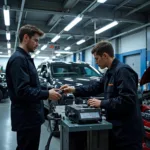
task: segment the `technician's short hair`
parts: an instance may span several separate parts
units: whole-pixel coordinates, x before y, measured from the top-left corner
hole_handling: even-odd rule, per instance
[[[30,38],[36,34],[38,34],[41,38],[44,34],[44,32],[35,26],[31,25],[27,24],[29,25],[25,25],[20,28],[19,33],[19,37],[20,43],[22,43],[24,35],[27,34]]]
[[[110,57],[114,57],[114,50],[112,44],[108,41],[101,41],[92,49],[91,53],[94,54],[94,52],[97,56],[98,55],[102,56],[104,52],[108,54]]]

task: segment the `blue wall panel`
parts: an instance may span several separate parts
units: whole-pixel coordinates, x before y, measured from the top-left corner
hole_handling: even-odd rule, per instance
[[[120,54],[117,54],[114,56],[122,62],[125,63],[125,56],[130,56],[136,54],[140,54],[141,58],[141,63],[140,61],[141,65],[141,75],[143,75],[143,74],[146,69],[146,64],[147,60],[146,53],[146,49],[142,49],[138,50],[135,50],[133,51]],[[149,61],[150,59],[150,57],[149,56],[150,56],[150,52],[149,52],[148,56],[149,55],[148,57],[149,57]]]
[[[76,62],[76,53],[74,53],[73,56],[73,62]]]
[[[85,61],[85,51],[82,51],[82,55],[81,53],[82,57],[82,61],[86,62]]]

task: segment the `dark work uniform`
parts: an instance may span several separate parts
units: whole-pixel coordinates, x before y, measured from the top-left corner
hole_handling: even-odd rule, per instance
[[[144,131],[141,115],[140,109],[140,105],[138,101],[137,96],[138,77],[136,73],[127,65],[120,62],[116,59],[115,58],[110,69],[106,72],[105,76],[100,79],[100,81],[92,85],[87,86],[83,87],[76,87],[76,90],[75,95],[78,96],[93,96],[104,92],[104,99],[101,104],[101,108],[105,108],[106,110],[106,115],[107,121],[111,122],[113,124],[113,128],[110,132],[109,138],[109,149],[112,150],[142,150],[142,142]]]
[[[7,64],[6,73],[7,84],[8,86],[8,90],[11,102],[11,118],[12,130],[17,132],[17,141],[18,145],[17,150],[38,150],[40,137],[41,125],[44,121],[43,103],[42,99],[47,99],[49,95],[48,90],[43,90],[41,89],[39,81],[38,76],[33,60],[28,53],[27,53],[22,49],[18,47],[16,51],[10,58]]]

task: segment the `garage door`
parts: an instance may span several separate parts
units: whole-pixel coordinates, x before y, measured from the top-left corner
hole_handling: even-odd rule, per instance
[[[140,60],[141,62],[140,57],[141,59],[140,54],[134,54],[136,55],[125,56],[125,63],[129,65],[133,70],[134,68],[134,70],[138,75],[140,79],[141,76],[141,67],[140,63],[141,65]]]

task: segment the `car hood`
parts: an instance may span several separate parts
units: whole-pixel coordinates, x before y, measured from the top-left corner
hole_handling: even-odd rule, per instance
[[[53,84],[57,85],[56,84],[58,85],[56,86],[60,86],[66,84],[73,86],[88,85],[89,85],[94,82],[99,81],[101,77],[82,77],[84,78],[78,77],[67,77],[65,78],[59,78],[55,79]]]
[[[145,84],[150,82],[150,66],[144,73],[140,81],[140,84],[141,86]]]

